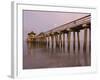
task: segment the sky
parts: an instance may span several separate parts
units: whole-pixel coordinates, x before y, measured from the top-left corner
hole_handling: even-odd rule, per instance
[[[23,13],[23,27],[24,31],[23,29],[24,37],[25,40],[27,38],[27,34],[32,31],[33,31],[37,34],[39,34],[41,32],[45,32],[49,30],[64,24],[75,20],[79,18],[83,17],[90,14],[86,13],[79,13],[75,12],[77,13],[73,12],[75,13],[69,12],[57,12],[43,11],[36,11],[28,10],[24,10]]]

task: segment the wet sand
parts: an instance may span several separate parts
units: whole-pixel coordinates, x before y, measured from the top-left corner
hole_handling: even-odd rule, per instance
[[[91,64],[91,54],[90,50],[91,51],[89,47],[89,44],[87,44],[86,49],[87,50],[83,50],[83,44],[82,46],[83,42],[82,44],[83,41],[80,41],[81,45],[80,43],[80,49],[78,49],[78,45],[75,45],[75,49],[73,48],[73,44],[70,45],[70,49],[68,49],[67,42],[65,46],[66,47],[53,47],[53,48],[49,46],[48,48],[47,44],[43,44],[31,43],[24,42],[23,47],[24,45],[23,54],[23,69],[32,69],[47,68],[53,68],[68,67],[73,67],[86,66],[90,66]],[[87,42],[89,43],[89,41]]]

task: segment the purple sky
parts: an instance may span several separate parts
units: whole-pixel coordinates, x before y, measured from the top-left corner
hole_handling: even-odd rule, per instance
[[[44,32],[54,28],[56,27],[72,21],[87,15],[89,14],[83,13],[69,13],[65,12],[67,13],[61,12],[52,12],[40,11],[36,11],[24,10],[23,13],[23,19],[24,23],[23,21],[24,33],[24,39],[26,39],[27,35],[27,33],[31,32],[32,31],[33,31],[37,34],[41,33],[39,32]]]

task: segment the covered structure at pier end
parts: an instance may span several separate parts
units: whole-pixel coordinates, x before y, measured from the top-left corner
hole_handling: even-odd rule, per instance
[[[27,42],[35,42],[36,40],[36,33],[32,31],[33,32],[28,33]]]

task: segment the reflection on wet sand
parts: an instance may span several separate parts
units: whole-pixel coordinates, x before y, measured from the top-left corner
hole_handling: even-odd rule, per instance
[[[69,46],[71,47],[67,46],[70,45],[68,44],[65,46],[61,46],[57,47],[59,46],[56,47],[56,44],[54,44],[53,45],[55,45],[55,47],[53,47],[52,48],[52,44],[50,45],[48,47],[48,43],[43,43],[45,42],[40,43],[36,42],[38,43],[34,42],[24,42],[24,46],[27,46],[24,48],[23,63],[23,68],[25,69],[29,69],[44,68],[48,68],[63,67],[68,67],[83,66],[90,66],[91,64],[91,58],[89,54],[91,53],[89,51],[91,50],[86,50],[90,48],[85,48],[85,49],[81,47],[79,43],[77,46],[71,45]],[[88,45],[85,47],[89,47],[89,45]],[[80,46],[80,48],[78,47]],[[78,44],[78,41],[77,42]]]

